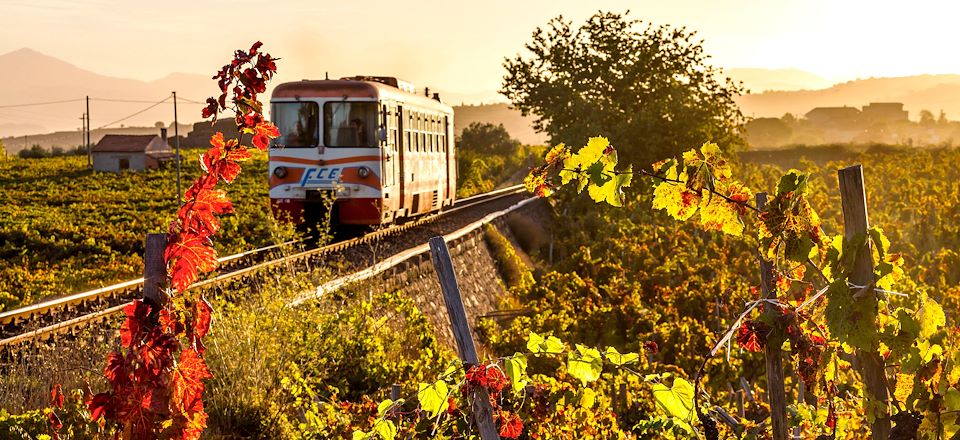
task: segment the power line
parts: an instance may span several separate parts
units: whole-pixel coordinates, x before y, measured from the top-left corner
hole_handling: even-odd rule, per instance
[[[21,107],[36,106],[56,104],[84,101],[84,98],[80,98],[76,99],[66,100],[43,102],[31,103],[10,105],[6,105],[0,106],[0,108],[12,108]]]
[[[116,99],[108,98],[91,98],[92,101],[110,102],[125,103],[155,103],[155,101],[143,100]],[[181,98],[181,100],[189,101],[190,103],[199,104],[205,104],[203,103],[197,102]]]
[[[102,126],[95,128],[94,130],[105,128],[133,117],[145,112],[171,99],[171,96],[167,96],[166,98],[158,102],[156,102],[149,106],[141,110],[129,115],[125,117]]]

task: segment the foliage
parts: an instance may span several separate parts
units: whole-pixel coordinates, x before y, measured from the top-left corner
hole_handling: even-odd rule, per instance
[[[212,376],[203,357],[205,350],[203,340],[210,328],[212,307],[204,298],[185,294],[186,289],[197,280],[198,274],[214,270],[217,261],[211,238],[221,227],[217,216],[232,212],[233,208],[224,191],[215,188],[220,181],[231,183],[240,172],[239,162],[251,159],[246,147],[237,139],[225,140],[221,132],[211,137],[211,148],[199,159],[204,172],[185,193],[185,201],[171,225],[163,255],[169,278],[168,303],[160,304],[136,300],[124,308],[126,318],[120,330],[122,349],[108,354],[104,372],[111,389],[90,397],[87,402],[93,421],[103,418],[125,438],[170,438],[197,439],[207,426],[207,417],[203,403],[204,381]],[[265,82],[272,77],[276,67],[270,54],[259,52],[262,43],[257,42],[247,51],[237,50],[234,59],[216,75],[223,94],[218,101],[204,109],[204,116],[209,117],[225,106],[224,102],[229,86],[236,84],[232,90],[237,129],[243,134],[252,135],[252,144],[262,151],[266,149],[269,139],[278,136],[277,128],[263,119],[257,94],[265,91]]]
[[[530,270],[517,253],[511,242],[493,226],[489,224],[485,226],[484,235],[486,242],[490,248],[502,278],[509,288],[532,284],[534,281]]]
[[[495,155],[508,156],[521,146],[520,142],[512,138],[502,124],[495,125],[491,123],[486,123],[474,122],[463,129],[460,135],[457,136],[456,143],[458,149],[489,155]]]
[[[67,156],[77,156],[86,155],[86,148],[83,146],[77,146],[77,147],[65,150],[61,147],[55,146],[48,151],[38,144],[35,144],[29,148],[24,148],[17,153],[17,157],[24,159],[32,159]]]
[[[458,179],[457,197],[466,197],[493,190],[503,184],[519,181],[526,168],[532,165],[545,149],[541,146],[519,145],[513,148],[496,153],[487,152],[487,147],[480,145],[465,145],[457,144]],[[472,149],[480,146],[480,150]],[[512,140],[508,143],[513,144]]]
[[[751,302],[711,351],[715,355],[736,330],[738,342],[749,351],[760,351],[767,342],[787,340],[798,378],[808,384],[808,392],[827,401],[826,421],[799,404],[794,408],[804,415],[795,424],[817,429],[815,422],[832,438],[838,431],[864,429],[862,425],[837,426],[838,413],[849,407],[837,386],[865,395],[858,379],[839,367],[842,356],[875,356],[896,381],[900,389],[892,395],[899,431],[912,437],[918,432],[938,438],[953,435],[958,427],[953,419],[943,416],[959,409],[943,403],[946,396],[956,392],[956,382],[943,376],[940,372],[960,371],[948,354],[956,336],[947,332],[941,306],[925,295],[913,296],[890,290],[903,283],[903,256],[889,252],[890,242],[877,227],[851,239],[827,237],[809,199],[809,176],[792,170],[781,177],[775,194],[762,209],[749,204],[750,192],[731,179],[732,171],[713,143],[684,153],[682,160],[673,159],[655,164],[652,171],[617,170],[616,152],[597,137],[575,153],[560,145],[548,155],[546,164],[534,170],[528,178],[528,187],[542,194],[552,193],[560,185],[577,181],[578,192],[586,188],[594,200],[619,206],[625,198],[618,176],[637,174],[649,177],[654,188],[652,205],[683,221],[698,213],[701,227],[739,236],[746,226],[759,232],[756,244],[764,257],[773,260],[776,268],[774,287],[782,300],[770,302],[758,298]],[[856,256],[867,252],[873,258],[875,282],[868,286],[855,286],[848,281]],[[865,397],[858,412],[869,420],[888,414],[886,404],[873,395]],[[760,318],[748,318],[754,308],[769,311]],[[716,429],[714,421],[700,416],[706,430]],[[714,202],[723,216],[707,211]],[[815,296],[811,290],[818,282],[822,287]]]
[[[0,311],[52,297],[91,289],[142,276],[143,239],[147,232],[165,229],[174,218],[177,208],[174,167],[140,173],[103,174],[86,169],[86,158],[73,156],[32,160],[12,159],[0,163],[0,236]],[[235,206],[234,213],[220,218],[222,236],[214,245],[218,255],[228,255],[286,240],[289,234],[284,225],[275,222],[270,212],[266,180],[266,154],[253,150],[249,173],[239,175],[231,187],[231,198],[244,202]],[[184,167],[183,174],[187,179],[195,178],[201,170]],[[199,157],[201,150],[184,151],[185,157]]]
[[[744,90],[728,79],[722,82],[720,71],[709,64],[701,44],[693,33],[681,28],[649,25],[630,18],[628,13],[597,12],[576,29],[561,16],[551,20],[546,27],[536,29],[526,48],[529,53],[505,61],[506,75],[501,92],[525,115],[536,114],[535,128],[548,134],[553,144],[576,141],[603,132],[619,147],[624,159],[632,163],[652,162],[677,153],[700,139],[712,139],[730,149],[738,148],[742,143],[737,133],[743,119],[733,99]]]

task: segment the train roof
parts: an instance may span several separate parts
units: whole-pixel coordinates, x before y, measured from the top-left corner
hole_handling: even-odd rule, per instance
[[[271,99],[282,98],[355,98],[392,99],[416,105],[420,107],[449,113],[453,113],[452,107],[437,100],[418,94],[406,91],[392,85],[372,80],[363,80],[346,78],[335,80],[305,80],[280,84],[273,91]]]

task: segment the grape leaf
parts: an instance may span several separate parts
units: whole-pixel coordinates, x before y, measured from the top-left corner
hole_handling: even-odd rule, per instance
[[[384,419],[379,419],[374,426],[374,430],[380,438],[382,440],[394,440],[397,434],[397,428],[394,423],[390,420]]]
[[[519,353],[515,353],[515,355],[504,360],[504,368],[506,375],[510,378],[512,389],[515,393],[520,391],[525,387],[528,382],[528,379],[526,371],[527,367],[527,357]]]
[[[666,171],[663,177],[671,181],[663,181],[659,182],[654,190],[652,205],[653,209],[660,209],[664,210],[673,218],[683,221],[688,219],[697,211],[700,201],[700,194],[687,188],[685,184],[687,180],[686,172],[678,173],[676,165],[672,165]],[[672,182],[677,179],[680,183]]]
[[[210,328],[212,307],[205,299],[202,295],[196,300],[194,316],[194,335],[199,338],[204,338],[208,333]]]
[[[608,361],[617,366],[621,366],[635,364],[639,361],[639,354],[635,353],[625,353],[621,354],[617,349],[611,346],[606,348],[604,355]]]
[[[188,200],[178,211],[178,216],[186,230],[195,230],[210,236],[218,231],[220,224],[216,216],[233,212],[233,206],[224,190],[216,189],[199,190],[194,198]]]
[[[274,139],[280,135],[277,127],[270,123],[264,122],[259,124],[254,128],[255,132],[252,141],[255,147],[262,151],[266,151],[268,147],[270,139]]]
[[[599,351],[593,348],[586,347],[577,343],[574,351],[568,353],[567,371],[572,376],[580,380],[585,387],[589,383],[599,379],[602,369],[602,359]]]
[[[694,387],[687,381],[682,378],[677,377],[669,388],[662,383],[657,383],[652,385],[652,390],[657,407],[668,415],[679,426],[689,432],[692,432],[691,422],[694,414],[693,405]]]
[[[611,205],[617,207],[623,206],[625,196],[622,189],[631,185],[633,170],[632,172],[632,165],[622,172],[616,173],[601,186],[592,185],[588,189],[588,194],[595,202],[606,202]]]
[[[928,339],[941,328],[946,324],[944,311],[940,305],[934,300],[928,297],[924,294],[921,299],[922,305],[918,313],[920,325],[920,337],[924,339]]]
[[[436,418],[447,405],[448,385],[441,380],[431,384],[420,383],[417,396],[421,409],[429,413],[432,418]]]
[[[529,335],[527,345],[528,350],[532,353],[556,353],[554,354],[562,353],[564,349],[563,343],[557,338],[553,336],[550,336],[546,339],[536,333],[532,332]]]
[[[199,272],[208,272],[213,270],[217,265],[216,252],[206,238],[191,234],[180,234],[168,244],[163,255],[168,266],[168,273],[171,279],[171,284],[177,291],[182,292],[197,280]]]

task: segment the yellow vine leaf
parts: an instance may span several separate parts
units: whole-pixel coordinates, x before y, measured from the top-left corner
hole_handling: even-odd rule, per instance
[[[700,206],[700,220],[704,228],[708,230],[718,230],[730,235],[737,236],[741,235],[745,227],[739,216],[735,206],[717,195],[712,198],[707,197],[702,199]]]
[[[686,186],[687,176],[685,171],[678,173],[677,165],[671,165],[667,170],[664,177],[668,180],[679,180],[681,183],[666,181],[660,182],[655,189],[652,205],[654,209],[663,209],[672,217],[678,220],[684,221],[690,218],[697,211],[700,200],[700,195],[696,192],[689,190]]]

